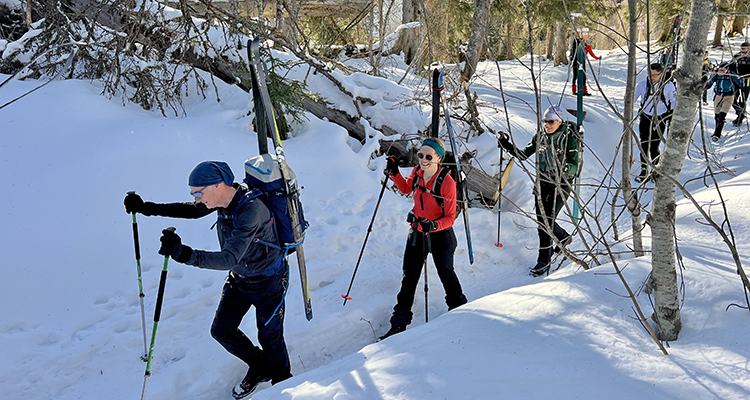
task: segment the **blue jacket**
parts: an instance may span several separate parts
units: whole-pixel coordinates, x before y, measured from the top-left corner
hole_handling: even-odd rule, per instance
[[[716,86],[714,89],[715,94],[723,96],[727,96],[735,94],[735,86],[740,88],[741,84],[735,75],[730,74],[726,74],[722,75],[717,73],[708,80],[705,85],[705,89],[709,89],[715,82]]]
[[[194,250],[185,264],[196,266],[200,268],[219,270],[229,270],[243,277],[270,276],[280,271],[282,263],[278,263],[282,256],[281,250],[263,243],[279,243],[271,213],[261,199],[257,198],[241,201],[247,192],[247,188],[235,183],[236,193],[227,208],[208,209],[203,203],[171,203],[161,204],[148,202],[151,212],[143,215],[155,215],[178,218],[197,219],[217,211],[217,232],[221,251]]]

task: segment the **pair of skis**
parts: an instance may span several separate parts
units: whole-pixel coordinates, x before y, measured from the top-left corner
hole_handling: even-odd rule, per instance
[[[450,115],[445,98],[443,82],[443,70],[436,68],[433,72],[433,77],[432,88],[433,92],[432,117],[432,132],[431,136],[437,138],[439,127],[439,116],[441,101],[445,118],[446,126],[453,154],[454,154],[458,176],[457,187],[457,200],[461,205],[467,242],[470,264],[473,264],[474,260],[471,238],[468,211],[468,193],[466,175],[461,167],[460,160],[460,155],[456,144],[454,131],[450,119]]]
[[[281,141],[272,104],[268,90],[268,82],[269,78],[265,64],[261,59],[260,50],[260,36],[248,41],[248,54],[252,85],[253,102],[255,107],[256,127],[260,155],[269,153],[267,137],[272,136],[275,154],[285,186],[285,193],[294,228],[295,240],[301,238],[303,231],[298,211],[299,203],[293,200],[297,195],[297,184],[291,177]],[[296,252],[301,282],[305,314],[308,321],[313,318],[303,245],[299,244],[296,248]]]

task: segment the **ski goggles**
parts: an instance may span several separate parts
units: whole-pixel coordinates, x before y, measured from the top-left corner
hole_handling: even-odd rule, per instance
[[[427,160],[427,161],[431,161],[433,160],[433,156],[429,154],[426,154],[418,152],[417,155],[419,159],[423,159],[423,158]]]
[[[195,192],[191,191],[190,194],[192,197],[197,198],[202,198],[202,192],[209,186],[205,186],[199,190]]]

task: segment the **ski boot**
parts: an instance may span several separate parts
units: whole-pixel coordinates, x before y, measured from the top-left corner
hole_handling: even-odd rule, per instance
[[[533,277],[538,277],[549,273],[550,265],[549,263],[545,263],[541,261],[538,261],[535,267],[533,267],[530,271],[530,275]]]
[[[591,96],[591,93],[589,93],[587,86],[584,86],[583,89],[583,96]]]
[[[260,376],[253,368],[249,368],[247,373],[243,380],[233,388],[232,395],[235,399],[242,399],[252,394],[260,383],[267,382],[271,380],[270,375]]]
[[[564,246],[567,247],[572,241],[572,237],[573,236],[569,235],[559,240],[563,247]],[[560,246],[556,245],[553,250],[553,253],[556,254],[560,253],[562,250]]]
[[[578,91],[577,90],[577,85],[573,84],[575,85],[572,85],[572,93],[575,95],[577,95]]]
[[[381,341],[391,336],[401,332],[405,331],[406,327],[407,326],[393,326],[393,324],[388,332],[387,332],[382,336],[378,338],[378,341]]]

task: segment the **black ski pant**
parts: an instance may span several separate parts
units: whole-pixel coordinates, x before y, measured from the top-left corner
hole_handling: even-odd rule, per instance
[[[750,86],[744,86],[739,88],[738,92],[734,99],[732,106],[737,116],[738,124],[744,122],[744,114],[746,107],[748,97],[750,94]]]
[[[271,276],[251,277],[247,278],[231,273],[227,278],[211,329],[211,335],[229,352],[249,365],[250,369],[261,377],[270,376],[274,384],[291,377],[289,357],[283,334],[284,304],[284,295],[287,282],[286,274],[287,268],[281,268],[279,272]],[[239,325],[251,306],[255,307],[256,324],[258,332],[258,341],[261,348],[256,347],[248,337],[239,329]]]
[[[561,182],[559,185],[543,178],[540,182],[540,198],[543,209],[539,209],[539,203],[535,197],[535,207],[538,224],[539,250],[537,261],[546,264],[550,262],[552,256],[554,243],[546,227],[545,222],[552,229],[552,233],[560,242],[571,235],[566,231],[556,222],[556,218],[564,207],[571,192],[571,186]]]
[[[414,230],[409,237],[404,251],[402,283],[390,322],[392,326],[404,327],[412,322],[413,314],[411,310],[414,302],[416,290],[419,283],[422,270],[428,253],[426,237],[423,233]],[[430,233],[429,236],[434,264],[445,291],[445,300],[449,310],[453,309],[467,303],[467,299],[463,293],[461,285],[454,271],[454,253],[458,244],[452,227],[444,230]]]
[[[660,154],[659,147],[661,142],[661,138],[665,136],[667,124],[667,120],[658,115],[655,119],[651,115],[642,114],[639,121],[639,131],[642,150],[640,153],[641,165],[642,170],[647,171],[648,159],[655,165]]]

